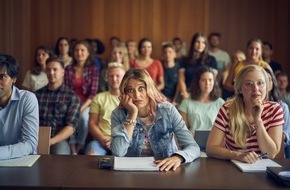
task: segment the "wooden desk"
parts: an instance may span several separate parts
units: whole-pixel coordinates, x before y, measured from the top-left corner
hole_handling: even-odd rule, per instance
[[[74,189],[79,189],[83,190],[90,189],[144,189],[181,189],[185,190],[192,189],[272,189],[287,189],[278,185],[267,177],[266,173],[243,173],[229,161],[207,158],[201,158],[191,163],[182,165],[177,171],[161,172],[126,172],[103,170],[98,170],[98,159],[101,157],[91,156],[67,156],[43,155],[38,160],[31,168],[0,168],[0,189]],[[274,160],[283,165],[290,165],[290,159]]]
[[[186,190],[193,189],[267,189],[286,189],[277,185],[277,184],[267,177],[266,173],[243,173],[234,165],[229,161],[220,160],[211,158],[201,158],[191,163],[182,165],[177,171],[161,172],[127,172],[117,171],[99,170],[97,167],[98,157],[90,157],[80,164],[78,168],[69,176],[63,184],[63,189],[80,189],[84,190],[88,189],[92,190],[93,189],[144,189],[182,189]],[[279,164],[290,165],[290,159],[286,160],[276,160]]]
[[[6,168],[0,167],[0,190],[13,189],[25,189],[29,190],[36,189],[44,189],[48,190],[53,189],[61,189],[62,184],[65,180],[68,175],[72,173],[72,171],[76,169],[79,164],[78,159],[70,157],[71,156],[42,155],[36,162],[32,167],[14,168]]]

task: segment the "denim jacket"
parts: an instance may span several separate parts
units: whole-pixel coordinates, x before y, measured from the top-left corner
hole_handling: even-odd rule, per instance
[[[290,145],[290,120],[289,109],[287,105],[287,104],[282,101],[279,101],[280,106],[282,107],[283,113],[284,124],[283,125],[283,133],[284,133],[286,137],[285,136],[284,146]],[[281,148],[283,148],[282,146]]]
[[[190,162],[199,157],[200,153],[200,149],[193,137],[191,133],[187,128],[184,121],[181,116],[177,110],[171,103],[165,102],[157,105],[156,118],[154,123],[149,130],[149,140],[155,159],[160,159],[169,157],[175,154],[182,156],[184,159],[185,163]],[[123,108],[118,107],[112,112],[111,123],[112,137],[111,148],[113,155],[118,156],[140,156],[143,142],[145,137],[145,127],[141,125],[141,121],[137,117],[137,122],[133,132],[132,140],[131,138],[130,140],[127,132],[124,127],[124,122],[129,115],[129,112]],[[179,150],[175,142],[174,135],[176,136],[178,144],[181,150]]]

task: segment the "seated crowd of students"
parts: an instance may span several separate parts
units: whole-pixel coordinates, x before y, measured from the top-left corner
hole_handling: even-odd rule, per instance
[[[290,119],[289,115],[290,95],[287,91],[288,79],[280,64],[270,59],[273,52],[271,43],[252,38],[248,43],[245,52],[238,50],[230,57],[227,52],[219,48],[221,34],[213,33],[207,37],[202,33],[195,33],[191,41],[188,56],[184,52],[181,38],[174,38],[172,43],[163,44],[161,60],[152,58],[152,41],[148,38],[142,38],[137,45],[132,39],[123,44],[118,37],[111,37],[112,44],[110,58],[103,60],[97,55],[105,49],[99,40],[88,39],[71,42],[68,38],[62,37],[58,39],[54,51],[44,45],[36,48],[33,65],[26,75],[22,84],[21,90],[14,85],[18,76],[18,63],[12,56],[0,54],[0,126],[0,137],[0,159],[9,159],[37,153],[38,126],[51,126],[50,154],[77,155],[154,156],[156,165],[163,171],[174,170],[184,163],[193,161],[200,156],[200,150],[206,152],[207,156],[223,159],[234,159],[249,163],[255,162],[261,153],[267,153],[269,158],[274,158],[281,149],[285,149],[285,157],[290,159]],[[195,131],[206,130],[210,131],[206,147],[200,147],[195,140]],[[284,138],[284,147],[280,146]]]

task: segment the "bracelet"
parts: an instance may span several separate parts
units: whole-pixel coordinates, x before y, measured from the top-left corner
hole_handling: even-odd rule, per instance
[[[126,119],[126,122],[125,120],[124,125],[128,125],[135,126],[136,124],[136,120]]]

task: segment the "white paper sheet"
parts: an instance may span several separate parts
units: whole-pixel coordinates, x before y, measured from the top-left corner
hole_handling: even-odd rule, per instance
[[[246,172],[261,172],[266,171],[267,167],[280,167],[282,166],[270,159],[261,159],[251,164],[246,163],[235,160],[231,160],[241,171]]]
[[[159,168],[155,166],[153,157],[114,157],[114,170],[127,171],[159,171]]]
[[[31,167],[37,160],[40,156],[41,155],[27,155],[29,156],[25,156],[20,158],[11,159],[7,160],[1,160],[0,163],[0,167]]]

